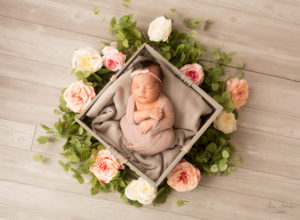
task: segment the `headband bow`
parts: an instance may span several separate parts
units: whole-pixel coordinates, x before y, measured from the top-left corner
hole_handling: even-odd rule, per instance
[[[145,74],[149,75],[151,76],[158,80],[161,84],[162,83],[161,79],[155,74],[151,72],[147,69],[143,70],[137,70],[133,71],[130,75],[131,79],[134,75]]]

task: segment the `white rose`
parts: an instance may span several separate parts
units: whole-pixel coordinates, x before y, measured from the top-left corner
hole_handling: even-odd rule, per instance
[[[75,67],[77,71],[88,71],[91,73],[93,73],[99,70],[102,66],[102,58],[99,53],[95,49],[88,47],[85,48],[76,50],[75,50],[73,54],[72,65],[74,69]]]
[[[216,119],[214,122],[214,127],[219,130],[226,134],[231,133],[237,129],[236,124],[237,122],[233,113],[228,113],[225,111],[223,111]]]
[[[151,204],[154,199],[156,198],[157,194],[157,188],[150,183],[144,179],[140,177],[138,180],[133,180],[125,189],[125,194],[128,199],[132,200],[136,200],[141,203],[144,204]]]
[[[159,16],[161,17],[158,17],[150,23],[148,31],[148,35],[150,40],[153,41],[166,41],[168,38],[172,30],[172,23],[170,19],[167,19],[163,16]]]

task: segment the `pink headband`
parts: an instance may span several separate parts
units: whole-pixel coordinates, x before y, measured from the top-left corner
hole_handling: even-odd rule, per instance
[[[155,74],[151,72],[147,69],[143,70],[137,70],[133,71],[130,75],[131,79],[134,75],[145,74],[149,75],[151,76],[158,80],[161,84],[162,83],[161,79]]]

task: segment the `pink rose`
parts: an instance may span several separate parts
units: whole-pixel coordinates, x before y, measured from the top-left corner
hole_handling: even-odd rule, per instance
[[[105,183],[109,183],[118,172],[119,169],[123,169],[125,168],[123,164],[108,150],[107,149],[103,149],[98,152],[97,156],[96,161],[89,169],[101,182]]]
[[[239,80],[238,77],[237,77],[227,81],[227,86],[226,91],[228,91],[231,93],[232,97],[232,101],[233,101],[235,105],[235,109],[237,109],[237,110],[242,106],[248,101],[249,92],[248,89],[248,85],[246,80]]]
[[[126,57],[123,53],[118,51],[117,48],[116,43],[111,43],[111,45],[109,46],[104,47],[102,51],[103,55],[103,65],[108,69],[112,71],[116,71],[121,69],[124,64]]]
[[[90,86],[85,85],[81,80],[79,81],[73,82],[65,91],[63,95],[63,97],[66,102],[66,106],[72,111],[76,113],[80,113],[91,101],[94,98],[95,94],[94,87]]]
[[[173,169],[168,175],[167,178],[167,182],[169,186],[170,186],[177,191],[181,192],[188,191],[192,190],[192,189],[196,188],[200,180],[201,176],[199,169],[195,166],[185,160],[181,160]]]
[[[181,72],[183,73],[191,79],[196,85],[200,86],[202,83],[204,79],[204,75],[205,76],[203,68],[198,63],[195,63],[191,64],[187,64],[180,68]]]

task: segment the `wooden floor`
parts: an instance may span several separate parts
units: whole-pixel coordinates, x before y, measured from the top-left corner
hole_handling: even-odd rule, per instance
[[[244,78],[248,81],[250,93],[249,101],[239,112],[238,129],[231,141],[238,147],[237,155],[244,157],[244,163],[240,165],[237,172],[229,176],[212,178],[204,176],[198,188],[188,193],[172,193],[166,203],[155,208],[150,205],[142,208],[137,208],[124,204],[117,193],[90,195],[89,184],[80,185],[58,165],[63,142],[42,146],[35,141],[43,132],[39,126],[41,122],[51,126],[58,118],[52,111],[58,104],[58,97],[62,89],[77,79],[70,75],[72,54],[74,49],[89,46],[100,49],[102,40],[114,40],[108,31],[108,22],[112,16],[120,17],[125,11],[121,0],[102,1],[98,0],[0,0],[0,145],[0,219],[169,219],[239,219],[300,219],[300,17],[300,1],[259,0],[245,1],[223,0],[187,0],[183,2],[178,0],[132,0],[128,12],[133,12],[140,28],[146,30],[150,21],[160,15],[170,15],[176,20],[175,27],[184,29],[180,17],[187,18],[199,17],[203,19],[210,18],[213,22],[207,32],[199,32],[199,39],[205,47],[215,45],[227,52],[237,51],[235,62],[245,61]],[[43,164],[34,162],[32,156],[41,152],[48,160]],[[177,208],[177,199],[188,200],[187,204]],[[93,15],[93,5],[99,5],[99,15]],[[175,7],[179,13],[173,14],[168,10]]]

